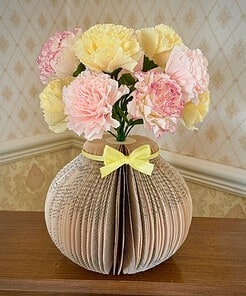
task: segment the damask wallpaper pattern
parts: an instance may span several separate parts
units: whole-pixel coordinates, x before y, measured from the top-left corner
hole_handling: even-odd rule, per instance
[[[44,200],[50,184],[52,180],[58,171],[74,157],[78,154],[77,149],[70,149],[72,148],[63,150],[25,159],[7,164],[1,166],[0,173],[0,210],[27,210],[40,211],[44,210]]]
[[[39,156],[26,159],[12,163],[2,165],[0,172],[0,210],[12,210],[43,211],[46,194],[49,186],[53,178],[60,169],[80,152],[80,150],[73,148],[50,153]],[[187,182],[188,186],[190,190],[193,201],[193,216],[210,217],[223,217],[246,218],[246,198],[241,197],[197,184],[192,182]]]

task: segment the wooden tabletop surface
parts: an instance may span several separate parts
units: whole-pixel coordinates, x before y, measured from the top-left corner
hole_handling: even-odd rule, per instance
[[[235,219],[193,218],[188,238],[179,250],[169,259],[151,270],[133,275],[104,275],[88,271],[75,264],[61,254],[51,241],[47,232],[43,212],[16,212],[0,211],[0,295],[31,295],[35,296],[44,295],[158,295],[203,295],[233,295],[246,295],[246,220]]]

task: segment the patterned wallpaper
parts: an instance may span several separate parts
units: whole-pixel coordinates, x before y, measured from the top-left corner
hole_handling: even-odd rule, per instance
[[[89,0],[0,0],[0,65],[1,69],[0,88],[0,142],[18,138],[22,139],[28,136],[50,133],[40,111],[38,95],[43,87],[38,78],[39,74],[35,63],[43,43],[56,31],[61,31],[67,28],[71,29],[78,25],[85,29],[98,22],[110,22],[119,23],[136,28],[152,26],[162,22],[170,25],[180,34],[187,45],[192,48],[200,47],[209,60],[209,69],[211,81],[210,86],[212,102],[209,114],[197,132],[188,131],[181,127],[175,135],[166,135],[159,142],[161,147],[175,152],[230,165],[234,167],[246,168],[246,129],[245,62],[246,45],[245,40],[245,21],[246,1],[242,0],[171,0]]]
[[[78,149],[65,149],[58,152],[54,152],[34,157],[32,157],[18,161],[2,165],[0,172],[0,210],[17,210],[40,211],[44,211],[44,204],[46,195],[51,182],[59,170],[78,154]]]

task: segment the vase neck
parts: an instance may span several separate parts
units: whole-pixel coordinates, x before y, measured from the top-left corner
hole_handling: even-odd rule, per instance
[[[123,145],[130,154],[133,150],[134,150],[140,146],[147,144],[150,145],[152,155],[153,154],[160,150],[156,142],[152,140],[147,137],[136,135],[134,135],[130,137],[128,137],[126,141],[120,142],[116,140],[112,136],[108,135],[106,135],[100,140],[86,141],[83,146],[83,150],[89,153],[96,155],[102,155],[104,150],[105,145],[109,145],[115,149],[120,150]]]

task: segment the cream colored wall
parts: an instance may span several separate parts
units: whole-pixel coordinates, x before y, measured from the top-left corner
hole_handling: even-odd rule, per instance
[[[79,153],[78,149],[69,148],[57,152],[48,153],[38,156],[28,158],[11,163],[1,165],[0,176],[0,210],[17,210],[40,211],[44,211],[44,202],[50,183],[60,169]]]
[[[191,132],[182,128],[174,135],[165,135],[159,142],[160,147],[170,151],[242,169],[246,169],[246,124],[245,73],[245,20],[246,0],[210,0],[206,1],[200,0],[137,0],[126,1],[116,0],[25,0],[6,0],[1,2],[0,33],[0,66],[3,71],[0,80],[0,147],[7,144],[11,147],[14,139],[26,144],[33,136],[51,135],[41,113],[38,96],[43,87],[39,81],[37,68],[35,64],[43,43],[55,32],[79,26],[85,29],[98,22],[114,22],[137,28],[155,25],[162,22],[171,25],[182,37],[185,43],[191,48],[200,47],[209,60],[211,106],[208,116],[197,132]],[[39,210],[43,208],[44,196],[54,173],[71,158],[72,151],[68,150],[4,164],[0,168],[0,209],[18,209]],[[245,217],[245,199],[193,183],[189,183],[194,200],[194,215],[209,216],[236,216]]]
[[[12,163],[2,165],[0,173],[0,209],[5,210],[24,210],[43,211],[46,194],[49,186],[56,173],[67,163],[81,151],[78,149],[72,148],[46,154],[22,160]],[[246,198],[227,193],[191,182],[187,182],[193,201],[193,216],[210,217],[221,217],[246,218]]]
[[[187,182],[189,188],[193,203],[193,216],[200,217],[208,217],[231,218],[246,218],[246,198],[233,194],[226,192],[213,188],[192,182]]]

